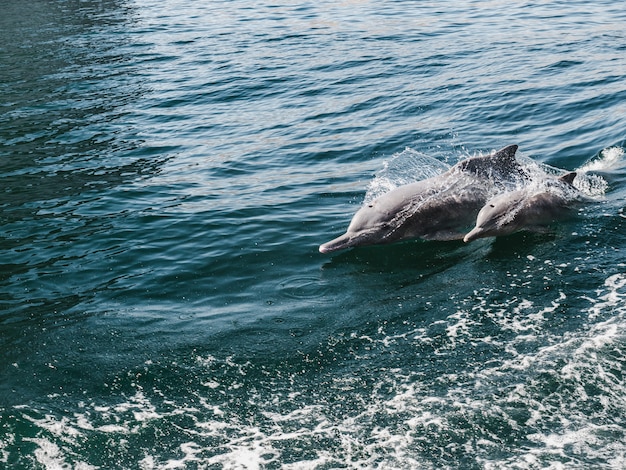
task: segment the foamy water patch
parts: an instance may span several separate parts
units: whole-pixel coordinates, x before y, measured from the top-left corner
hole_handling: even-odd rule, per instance
[[[461,374],[443,374],[437,382],[447,388],[435,394],[435,384],[422,381],[419,373],[409,373],[403,368],[379,371],[378,382],[358,411],[339,418],[326,406],[308,405],[296,412],[268,414],[275,426],[269,435],[256,434],[256,438],[266,442],[256,448],[276,451],[276,442],[287,441],[291,444],[321,440],[334,442],[332,453],[318,452],[314,459],[289,463],[286,468],[321,468],[341,462],[351,468],[361,468],[381,465],[454,468],[425,458],[431,452],[441,452],[453,461],[457,455],[476,454],[476,460],[491,469],[514,461],[519,468],[534,468],[537,463],[552,459],[568,461],[571,444],[576,436],[594,437],[586,443],[579,444],[577,451],[586,456],[592,451],[585,446],[607,446],[607,441],[602,434],[611,428],[590,426],[579,431],[568,431],[561,436],[554,432],[544,435],[535,431],[547,420],[573,421],[576,416],[569,416],[571,407],[561,405],[557,410],[537,401],[532,395],[542,377],[537,377],[537,372],[553,362],[549,352],[560,349],[557,337],[547,335],[554,346],[539,349],[540,353],[534,355],[518,354],[514,347],[506,349],[513,357],[510,363],[475,364],[473,369]],[[476,336],[473,330],[481,324],[480,317],[488,317],[503,328],[517,332],[536,332],[545,318],[567,302],[567,296],[559,291],[549,306],[538,308],[528,299],[512,299],[509,304],[495,310],[489,299],[489,292],[485,292],[484,300],[473,310],[459,310],[447,317],[445,331],[447,347],[438,349],[438,355],[470,343],[495,343],[493,338]],[[369,336],[361,339],[383,345],[411,342],[418,346],[428,341],[426,330],[416,329],[401,335],[379,338]],[[335,398],[339,390],[347,394],[355,390],[357,379],[335,380],[332,387],[324,389]],[[518,375],[525,381],[516,387],[498,388],[502,377],[510,378]],[[533,442],[538,446],[530,450],[510,444],[517,442]],[[518,335],[512,342],[518,345],[527,343],[530,335]],[[491,463],[485,455],[504,454],[503,460]],[[220,457],[222,463],[229,462],[228,453]],[[587,357],[580,357],[579,364],[587,363]],[[569,400],[566,392],[559,400]],[[276,458],[280,461],[284,455],[280,451]],[[594,430],[594,436],[587,436],[588,430]],[[585,397],[580,390],[575,398]],[[616,285],[613,279],[606,285]]]
[[[37,463],[47,470],[56,470],[70,468],[78,470],[95,470],[97,467],[88,464],[80,461],[69,464],[66,460],[64,453],[61,448],[54,443],[44,438],[25,438],[25,442],[31,442],[37,445],[34,454]]]
[[[501,461],[484,461],[485,468],[564,468],[589,468],[590,462],[610,468],[623,468],[626,463],[626,424],[622,418],[626,412],[626,387],[622,379],[626,356],[626,336],[623,332],[626,325],[626,278],[622,273],[608,277],[596,300],[590,299],[592,306],[588,311],[590,320],[601,314],[613,313],[607,321],[591,325],[583,331],[564,334],[562,339],[552,337],[550,345],[542,347],[533,353],[515,356],[495,371],[486,371],[484,375],[520,374],[523,378],[513,389],[496,400],[514,410],[524,408],[529,411],[524,427],[525,438],[534,444],[516,450],[515,456]]]
[[[626,390],[622,378],[626,358],[624,327],[626,323],[626,275],[620,273],[609,276],[593,298],[586,298],[588,323],[575,330],[560,332],[553,327],[554,318],[567,312],[573,295],[561,290],[542,300],[492,288],[480,288],[463,298],[456,298],[450,313],[430,323],[386,332],[385,323],[365,334],[352,333],[331,338],[318,355],[294,355],[300,362],[268,365],[235,357],[195,356],[187,367],[181,367],[175,387],[142,384],[129,375],[125,391],[107,403],[79,402],[72,413],[44,413],[23,405],[13,411],[38,431],[26,441],[36,445],[31,457],[46,468],[102,468],[102,461],[85,459],[84,455],[110,455],[140,469],[211,468],[255,469],[382,468],[456,468],[476,465],[486,468],[585,468],[590,462],[618,469],[625,461]],[[542,267],[547,276],[556,272],[554,264],[529,256],[526,265],[532,275]],[[3,458],[9,462],[17,444],[1,446]],[[181,395],[178,383],[192,366],[193,374],[185,377],[187,394]]]

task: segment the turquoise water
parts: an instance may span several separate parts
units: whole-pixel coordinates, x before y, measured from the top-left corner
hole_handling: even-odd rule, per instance
[[[623,200],[626,195],[626,14],[620,2],[301,2],[189,2],[44,0],[5,3],[0,18],[0,253],[0,467],[29,469],[158,468],[264,469],[405,468],[496,469],[623,468],[626,464],[626,217]],[[415,241],[321,255],[317,246],[342,233],[368,193],[437,173],[446,165],[511,144],[518,144],[520,157],[553,167],[585,173],[595,200],[549,234],[522,233],[469,243]]]

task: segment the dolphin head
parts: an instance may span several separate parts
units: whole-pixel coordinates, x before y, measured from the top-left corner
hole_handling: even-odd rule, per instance
[[[320,245],[319,250],[322,253],[328,253],[352,247],[386,243],[393,241],[390,237],[394,231],[392,223],[395,217],[394,213],[388,210],[376,200],[365,205],[354,215],[346,233],[330,241]]]
[[[494,197],[488,201],[478,213],[475,227],[463,237],[464,242],[469,242],[476,239],[509,234],[515,232],[518,228],[518,220],[517,215],[520,205],[525,197],[524,191],[511,191]]]

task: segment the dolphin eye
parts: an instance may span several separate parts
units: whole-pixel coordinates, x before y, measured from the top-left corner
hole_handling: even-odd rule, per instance
[[[373,205],[371,204],[368,205],[369,208],[373,208]]]
[[[495,208],[495,205],[494,204],[490,204],[491,209],[492,208]]]

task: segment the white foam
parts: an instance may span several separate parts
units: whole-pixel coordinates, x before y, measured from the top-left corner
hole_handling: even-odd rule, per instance
[[[39,447],[33,452],[38,463],[43,466],[46,470],[62,470],[70,468],[78,470],[94,470],[98,468],[82,461],[74,462],[70,465],[66,461],[62,451],[59,446],[47,439],[43,438],[34,438],[24,437],[23,440],[35,443]]]
[[[603,172],[618,168],[624,165],[624,160],[625,152],[623,148],[619,147],[608,147],[600,152],[599,158],[591,161],[580,167],[578,171],[585,173],[592,171]]]
[[[15,444],[15,435],[6,433],[0,441],[0,463],[8,463],[10,452],[6,449]]]
[[[70,443],[75,441],[79,437],[84,434],[77,428],[79,428],[78,424],[73,422],[70,418],[65,416],[60,419],[51,414],[46,414],[44,418],[35,418],[25,412],[24,417],[39,427],[47,431],[65,442]]]
[[[155,460],[153,456],[148,455],[148,456],[139,461],[139,468],[142,470],[152,470],[157,467],[155,467]]]

